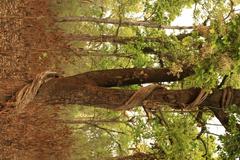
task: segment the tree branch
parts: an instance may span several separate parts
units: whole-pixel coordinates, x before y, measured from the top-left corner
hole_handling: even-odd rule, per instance
[[[105,42],[114,43],[125,44],[138,41],[151,42],[153,42],[164,43],[164,39],[161,37],[136,37],[138,36],[126,37],[120,36],[116,37],[115,35],[98,35],[80,34],[66,34],[61,37],[65,40],[72,41],[79,41],[96,42]],[[190,34],[180,34],[175,36],[180,40],[181,40],[186,37],[192,35]]]
[[[121,22],[121,26],[142,26],[151,28],[166,29],[176,29],[180,30],[185,29],[192,29],[195,27],[191,26],[172,26],[162,25],[156,22],[150,21],[136,21],[132,19],[122,19]],[[73,17],[60,17],[56,18],[56,21],[59,22],[88,22],[99,23],[110,24],[119,25],[119,21],[118,19],[100,18],[90,17],[80,16],[76,17],[72,16]]]

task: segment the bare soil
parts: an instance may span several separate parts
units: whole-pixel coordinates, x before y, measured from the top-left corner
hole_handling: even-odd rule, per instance
[[[65,58],[64,53],[67,48],[65,43],[60,40],[61,35],[54,26],[53,16],[49,6],[51,1],[47,0],[1,0],[0,7],[0,97],[4,97],[9,96],[9,100],[14,96],[16,91],[34,78],[37,73],[48,70],[59,71],[58,64]],[[69,129],[67,126],[57,123],[58,115],[59,110],[46,107],[30,105],[23,114],[17,114],[14,109],[10,108],[5,109],[0,112],[0,159],[32,160],[37,159],[66,159],[70,146],[69,134],[71,134]]]

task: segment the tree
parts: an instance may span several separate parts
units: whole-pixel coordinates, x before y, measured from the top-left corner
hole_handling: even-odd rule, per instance
[[[127,85],[143,83],[166,82],[170,82],[180,80],[193,72],[188,70],[182,73],[180,77],[168,75],[170,71],[166,69],[115,69],[117,70],[112,70],[89,72],[82,74],[64,78],[53,79],[42,86],[38,92],[37,97],[34,98],[36,103],[40,103],[44,105],[55,104],[72,104],[93,105],[110,109],[122,110],[132,108],[125,108],[124,102],[128,101],[133,93],[133,91],[116,89],[107,89],[103,87],[118,87],[123,85]],[[164,105],[167,104],[177,109],[182,109],[186,108],[190,110],[197,105],[190,105],[193,100],[198,98],[199,94],[201,93],[199,89],[189,89],[177,91],[178,90],[164,90],[158,89],[156,93],[154,91],[148,99]],[[198,106],[213,106],[208,109],[212,109],[215,115],[226,129],[229,122],[228,116],[221,108],[228,103],[221,99],[221,95],[228,100],[228,96],[224,97],[224,90],[215,89],[211,96],[203,100],[205,103],[201,104],[201,100]],[[231,98],[233,104],[238,105],[240,103],[237,98],[239,93],[238,89],[225,94],[232,94],[230,98]],[[143,105],[143,101],[146,97],[147,91],[142,91],[139,93],[143,95],[144,99],[137,97],[135,98],[140,100],[139,105]],[[4,96],[8,98],[8,95]],[[149,106],[155,108],[155,106]]]
[[[114,118],[107,119],[70,120],[63,116],[55,121],[66,124],[77,124],[74,129],[80,126],[82,143],[89,141],[98,143],[97,152],[88,157],[96,158],[97,153],[104,153],[102,158],[129,159],[144,157],[148,159],[187,159],[192,157],[196,159],[211,158],[214,148],[213,137],[209,138],[206,123],[211,117],[215,116],[227,130],[227,135],[222,137],[224,144],[222,151],[222,157],[233,159],[239,157],[239,144],[236,143],[239,138],[240,125],[239,120],[239,74],[239,29],[240,19],[234,8],[238,2],[229,1],[229,6],[225,6],[223,1],[214,7],[215,1],[153,1],[142,1],[139,5],[138,1],[112,1],[112,5],[106,0],[101,3],[97,1],[95,5],[87,2],[81,4],[78,18],[82,22],[72,22],[68,24],[69,17],[53,18],[64,31],[68,32],[57,36],[57,40],[64,40],[72,43],[60,47],[54,45],[52,50],[56,48],[68,52],[74,60],[78,54],[70,54],[79,50],[80,55],[86,51],[95,51],[104,57],[97,56],[96,70],[70,76],[62,76],[54,72],[44,72],[27,80],[23,78],[15,79],[14,85],[4,85],[12,83],[5,79],[1,78],[0,101],[3,111],[13,108],[19,117],[31,108],[31,104],[36,107],[64,105],[66,109],[69,105],[83,105],[87,109],[91,106],[113,110],[114,112],[110,114]],[[164,27],[160,30],[147,25],[151,24],[181,30],[184,28],[172,27],[170,24],[181,12],[184,7],[194,5],[194,14],[196,22],[192,28],[192,32],[175,35],[167,35]],[[135,20],[130,22],[128,16],[129,12],[138,13],[139,11],[143,13],[144,21]],[[122,116],[119,111],[134,110],[132,115]],[[105,114],[101,117],[106,118],[107,110],[100,110],[98,115]],[[133,136],[128,135],[124,138],[124,131],[131,132]],[[82,30],[69,30],[73,26],[77,26]],[[48,53],[36,56],[43,58],[50,53]],[[62,12],[67,8],[67,4],[63,4]],[[152,85],[142,87],[146,83],[151,83]],[[197,134],[197,126],[202,130]],[[110,12],[109,18],[103,18]],[[38,21],[43,18],[30,19]],[[69,4],[72,8],[78,5]],[[115,149],[106,152],[111,147]],[[128,148],[134,148],[131,153]],[[119,69],[105,69],[107,68],[121,68]],[[111,27],[107,24],[116,24]],[[113,141],[108,144],[109,138]],[[132,68],[122,67],[128,65]],[[138,107],[143,106],[143,111]],[[202,18],[206,18],[202,24]],[[164,112],[168,109],[170,113]],[[44,17],[52,17],[48,15]]]

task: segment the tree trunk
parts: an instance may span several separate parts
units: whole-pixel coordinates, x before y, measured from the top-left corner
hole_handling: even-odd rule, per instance
[[[147,153],[137,152],[139,153],[132,154],[134,155],[125,156],[113,157],[105,159],[106,160],[156,160],[157,157],[153,154]],[[158,157],[160,156],[162,155],[158,155]],[[161,156],[164,157],[164,155]]]
[[[185,29],[193,29],[193,26],[170,26],[162,25],[156,22],[146,21],[136,21],[128,19],[122,20],[121,21],[116,19],[102,18],[87,17],[81,16],[76,17],[72,16],[74,17],[62,17],[56,18],[56,21],[59,22],[89,22],[98,23],[111,24],[125,26],[141,26],[151,28],[168,29],[180,29],[178,30]]]
[[[133,42],[142,40],[142,38],[138,37],[125,37],[110,35],[100,35],[100,36],[85,34],[78,34],[80,35],[74,34],[67,34],[69,35],[65,35],[64,38],[65,39],[69,41],[83,41],[100,42],[108,42],[113,43],[126,44],[130,42]],[[144,38],[143,38],[145,42],[162,42],[164,41],[160,38],[152,37],[146,37]]]
[[[134,90],[108,88],[134,84],[138,84],[160,82],[168,82],[181,80],[194,72],[189,68],[185,69],[179,76],[172,75],[168,69],[140,69],[134,68],[130,69],[119,69],[96,71],[88,72],[74,76],[57,78],[47,81],[39,90],[35,98],[35,102],[43,105],[66,104],[73,104],[88,105],[115,110],[122,106],[133,96],[135,92]],[[200,89],[193,88],[181,90],[168,90],[159,88],[153,91],[146,99],[151,102],[158,103],[162,105],[168,105],[176,109],[184,109],[184,107],[194,101],[200,92]],[[228,126],[228,114],[224,112],[226,108],[222,108],[221,105],[223,90],[215,89],[212,94],[210,94],[200,106],[207,106],[211,109],[222,124],[226,129]],[[233,90],[232,104],[240,105],[240,90]]]
[[[126,44],[130,42],[142,41],[147,42],[154,42],[165,43],[163,38],[159,37],[139,37],[135,36],[131,37],[124,37],[112,35],[98,35],[100,36],[85,34],[67,34],[63,36],[64,39],[70,41],[80,41],[97,42],[108,42],[113,43]],[[180,40],[191,34],[179,34],[181,35],[177,35],[176,37]]]
[[[105,108],[113,109],[121,105],[126,101],[134,94],[134,90],[126,90],[107,88],[108,87],[113,87],[124,86],[134,84],[138,84],[160,82],[166,82],[177,81],[182,79],[192,74],[193,72],[191,68],[187,68],[180,76],[175,76],[171,74],[170,70],[166,69],[149,69],[151,68],[143,69],[134,68],[130,69],[116,69],[110,70],[94,71],[81,74],[69,77],[55,79],[51,80],[43,85],[40,89],[38,94],[36,98],[36,102],[40,102],[45,104],[73,104],[96,105]]]

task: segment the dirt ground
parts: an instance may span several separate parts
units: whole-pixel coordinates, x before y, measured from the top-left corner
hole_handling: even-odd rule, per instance
[[[48,70],[53,70],[58,71],[58,65],[64,57],[64,52],[67,48],[65,43],[60,40],[60,35],[54,26],[53,15],[49,6],[52,1],[46,0],[1,0],[0,7],[0,94],[14,95],[16,91],[28,82],[33,79],[36,74]],[[57,116],[56,110],[32,106],[22,115],[17,115],[13,110],[0,112],[0,159],[14,159],[18,160],[27,159],[61,159],[66,156],[69,145],[68,136],[70,133],[67,127],[56,123],[54,121]]]
[[[1,26],[0,31],[0,68],[1,70],[0,79],[10,79],[27,80],[32,79],[32,76],[44,70],[51,69],[56,71],[56,64],[59,59],[59,51],[63,51],[65,44],[61,42],[59,33],[55,30],[54,25],[52,18],[52,14],[49,8],[49,3],[52,1],[44,0],[3,0],[0,4],[0,22]]]

